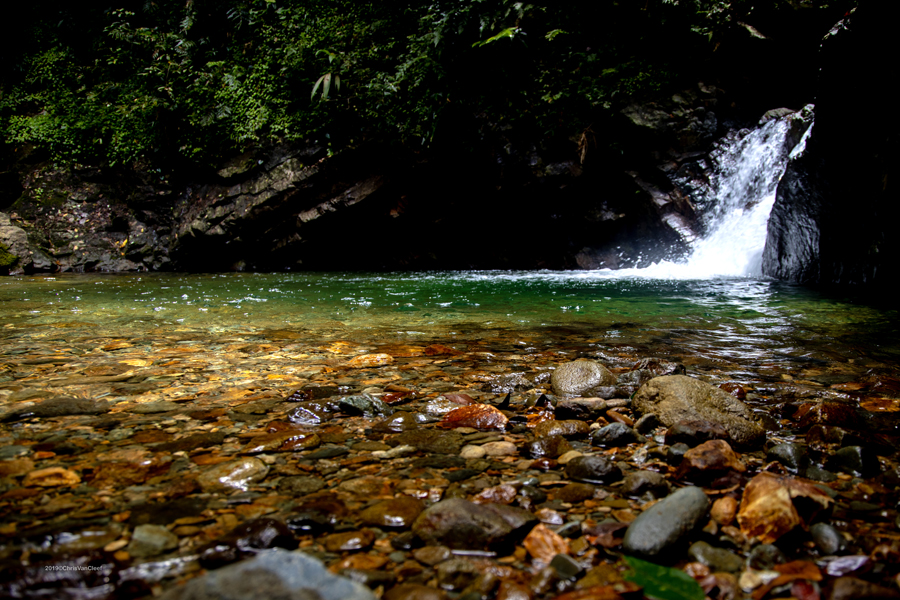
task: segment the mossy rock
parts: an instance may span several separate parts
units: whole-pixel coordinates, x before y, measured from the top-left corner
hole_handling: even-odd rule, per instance
[[[8,269],[13,266],[18,262],[19,258],[17,255],[10,253],[8,247],[0,242],[0,269]]]

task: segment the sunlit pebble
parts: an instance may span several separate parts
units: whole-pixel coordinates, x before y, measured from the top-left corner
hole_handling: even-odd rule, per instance
[[[741,573],[739,580],[739,584],[742,590],[746,592],[750,592],[759,587],[772,581],[781,575],[779,572],[775,571],[748,569]]]
[[[720,525],[729,525],[734,521],[738,508],[738,501],[734,498],[730,496],[725,496],[715,501],[711,509],[711,517]]]
[[[486,454],[485,449],[480,446],[470,445],[466,445],[460,452],[460,457],[467,459],[478,459],[483,458]]]

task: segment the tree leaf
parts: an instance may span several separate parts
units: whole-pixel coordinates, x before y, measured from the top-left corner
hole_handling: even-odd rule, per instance
[[[491,37],[486,40],[477,42],[473,44],[473,47],[480,47],[504,38],[509,38],[511,39],[520,33],[524,34],[519,27],[511,27],[503,30],[497,34]]]
[[[566,34],[567,32],[561,29],[554,29],[546,34],[545,36],[548,41],[552,41],[555,37],[561,34]]]
[[[314,98],[317,91],[319,87],[322,83],[326,75],[322,75],[316,82],[313,88],[311,95],[311,99]]]
[[[699,584],[690,576],[680,570],[658,565],[625,555],[624,559],[632,571],[624,575],[625,579],[642,587],[645,596],[659,600],[705,600],[705,595]]]

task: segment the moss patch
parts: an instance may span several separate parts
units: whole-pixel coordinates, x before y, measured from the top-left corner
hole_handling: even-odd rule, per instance
[[[1,243],[0,244],[0,269],[7,269],[15,265],[18,261],[19,257],[9,252],[7,246]]]

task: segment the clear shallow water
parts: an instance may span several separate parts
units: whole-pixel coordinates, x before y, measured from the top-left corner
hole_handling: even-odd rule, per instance
[[[66,334],[131,337],[165,331],[214,336],[229,333],[245,335],[272,330],[291,330],[311,339],[341,337],[370,342],[411,341],[493,340],[495,344],[527,344],[524,340],[541,340],[545,346],[571,338],[598,346],[638,346],[647,354],[689,354],[748,367],[759,361],[870,359],[894,364],[900,356],[897,309],[880,308],[849,298],[825,295],[803,288],[755,278],[724,278],[701,280],[659,280],[602,272],[505,272],[244,274],[160,274],[96,275],[67,274],[50,277],[11,277],[0,279],[0,320],[6,333],[2,345],[28,341],[35,344]]]

